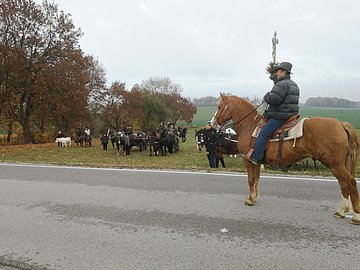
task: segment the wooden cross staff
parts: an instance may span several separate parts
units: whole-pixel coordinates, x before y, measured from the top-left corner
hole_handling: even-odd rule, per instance
[[[274,37],[272,39],[272,53],[273,63],[276,64],[276,46],[279,42],[278,38],[277,40],[277,34],[275,30],[274,35]]]

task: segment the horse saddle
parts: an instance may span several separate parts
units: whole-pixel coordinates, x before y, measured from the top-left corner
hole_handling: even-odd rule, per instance
[[[309,118],[301,118],[300,120],[300,115],[298,114],[291,117],[284,123],[282,127],[275,131],[273,135],[271,136],[270,141],[288,140],[298,138],[303,136],[303,125],[304,121]],[[262,128],[263,128],[267,121],[267,119],[263,118],[259,121],[259,122],[254,131],[252,135],[252,137],[257,138]]]

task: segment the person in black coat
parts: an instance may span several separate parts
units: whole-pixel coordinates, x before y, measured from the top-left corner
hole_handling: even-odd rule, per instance
[[[207,154],[207,156],[210,168],[215,168],[216,166],[215,152],[216,144],[216,136],[217,136],[216,132],[217,132],[215,128],[213,128],[210,121],[209,120],[206,124],[205,128],[204,137],[204,142]]]
[[[104,134],[101,138],[100,140],[103,147],[103,150],[107,151],[107,148],[109,139],[107,135],[108,134]]]

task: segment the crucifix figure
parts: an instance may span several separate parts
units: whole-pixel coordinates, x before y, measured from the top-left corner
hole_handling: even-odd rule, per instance
[[[276,44],[280,43],[279,42],[278,38],[277,40],[277,34],[275,30],[274,35],[274,37],[272,39],[272,53],[273,63],[276,64]]]

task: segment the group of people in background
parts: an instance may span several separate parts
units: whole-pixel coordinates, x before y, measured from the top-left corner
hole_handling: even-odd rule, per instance
[[[292,64],[288,62],[282,62],[273,69],[268,71],[270,74],[270,79],[274,81],[274,85],[270,91],[266,93],[263,99],[268,105],[263,116],[266,120],[266,123],[261,130],[254,147],[249,150],[248,153],[242,153],[244,159],[256,165],[263,163],[264,159],[264,153],[266,148],[266,144],[271,135],[287,121],[293,115],[298,114],[299,108],[299,99],[300,91],[298,86],[295,82],[291,80],[292,68]],[[216,148],[216,142],[217,130],[212,126],[210,121],[208,121],[205,126],[205,147],[210,168],[215,168],[217,163],[215,154]],[[125,128],[123,135],[124,145],[124,155],[130,155],[130,149],[131,151],[130,137],[132,130],[130,126]],[[173,124],[169,122],[166,124],[162,122],[157,131],[177,132],[179,134],[181,130],[180,127],[176,130]],[[107,151],[108,142],[110,141],[109,134],[104,134],[100,140],[104,150]],[[83,132],[90,137],[90,130],[87,126]],[[65,137],[60,130],[56,138],[60,138]],[[76,134],[80,136],[82,132],[79,127]],[[184,136],[183,142],[187,139]],[[57,144],[61,147],[61,142]]]
[[[124,130],[124,132],[123,133],[119,132],[116,132],[112,135],[114,136],[116,140],[120,141],[121,137],[124,141],[123,149],[125,155],[130,155],[131,149],[130,137],[133,132],[131,126],[127,126]],[[108,149],[108,144],[110,139],[110,130],[109,128],[107,134],[104,134],[100,139],[100,141],[104,151],[107,151]]]

